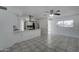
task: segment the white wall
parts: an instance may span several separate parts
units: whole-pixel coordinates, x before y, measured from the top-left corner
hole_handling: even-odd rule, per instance
[[[79,15],[74,15],[72,16],[68,16],[57,18],[53,18],[52,21],[52,25],[51,23],[52,27],[52,32],[51,30],[52,34],[63,35],[75,37],[78,37],[79,39]],[[74,27],[70,28],[66,27],[67,28],[63,27],[60,27],[56,25],[56,24],[58,20],[74,20]]]
[[[45,35],[49,32],[47,32],[48,28],[48,25],[47,18],[42,18],[44,19],[40,19],[40,25],[41,31],[41,35]]]
[[[15,38],[13,35],[13,25],[17,25],[17,17],[16,16],[12,14],[7,11],[3,10],[0,10],[0,49],[6,48],[7,47],[11,45],[12,43],[13,45],[12,41],[13,42]]]

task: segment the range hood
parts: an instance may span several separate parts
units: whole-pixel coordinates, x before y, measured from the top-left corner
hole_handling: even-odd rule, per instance
[[[29,21],[32,21],[33,16],[31,15],[29,15]]]

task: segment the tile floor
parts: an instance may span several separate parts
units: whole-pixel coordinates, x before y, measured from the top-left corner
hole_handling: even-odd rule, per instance
[[[25,41],[14,44],[13,46],[8,48],[8,49],[3,50],[1,51],[10,52],[78,52],[79,50],[79,39],[78,38],[66,37],[68,36],[55,35],[56,36],[52,36],[49,44],[48,43],[49,39],[48,41],[47,36],[44,36],[38,37]]]

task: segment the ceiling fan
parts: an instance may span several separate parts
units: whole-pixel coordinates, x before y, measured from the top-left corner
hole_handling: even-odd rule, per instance
[[[55,15],[59,16],[60,14],[61,16],[60,11],[61,10],[56,10],[56,11],[52,9],[53,10],[46,11],[44,12],[52,16]]]

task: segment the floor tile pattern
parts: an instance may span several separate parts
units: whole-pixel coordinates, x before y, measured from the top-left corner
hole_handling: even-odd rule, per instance
[[[28,40],[17,43],[16,43],[12,46],[6,49],[2,50],[3,53],[3,51],[6,52],[78,52],[79,50],[79,38],[67,37],[68,36],[57,35],[53,35],[55,36],[51,36],[51,41],[50,39],[51,43],[49,45],[48,43],[49,39],[48,41],[47,36],[42,36],[38,37]]]

